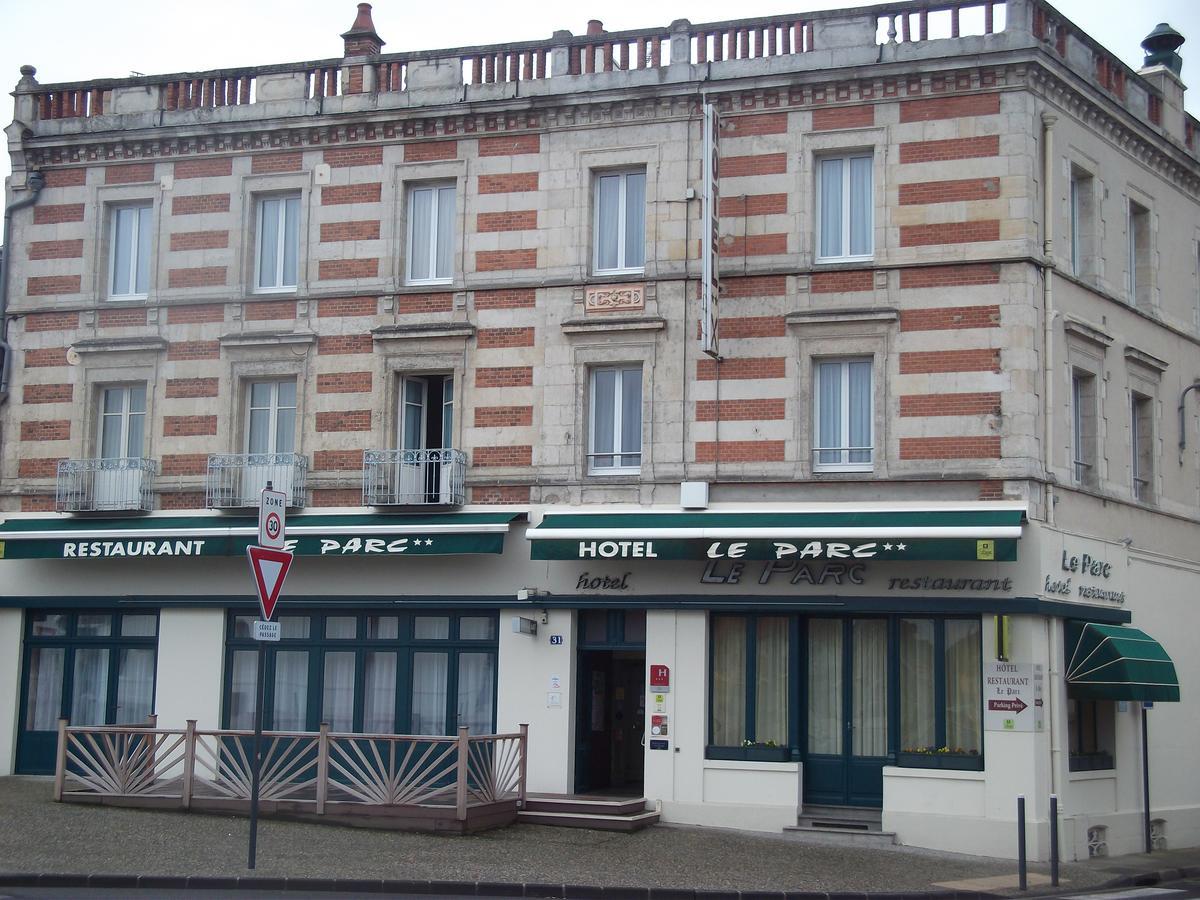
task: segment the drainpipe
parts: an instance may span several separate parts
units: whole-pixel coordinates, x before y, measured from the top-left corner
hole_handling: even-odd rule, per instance
[[[5,207],[3,223],[3,255],[0,259],[0,352],[3,356],[3,361],[0,365],[0,406],[6,402],[9,394],[10,378],[12,362],[12,349],[7,340],[7,331],[9,320],[7,314],[8,286],[10,262],[14,248],[11,234],[12,214],[16,211],[36,203],[44,186],[44,177],[40,172],[34,171],[28,177],[28,195]]]

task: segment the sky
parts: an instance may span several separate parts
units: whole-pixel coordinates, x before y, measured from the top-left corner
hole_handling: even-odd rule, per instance
[[[201,4],[161,0],[49,0],[47,7],[28,0],[0,0],[0,84],[15,86],[21,64],[34,64],[41,84],[137,74],[157,74],[340,57],[341,35],[355,19],[355,0],[206,0]],[[666,25],[681,17],[696,23],[722,21],[731,15],[727,0],[592,0],[593,6],[512,0],[445,0],[441,3],[420,3],[409,0],[377,0],[373,12],[375,27],[386,42],[385,53],[547,38],[557,29],[583,34],[588,18],[599,17],[610,31]],[[1142,63],[1141,39],[1163,20],[1191,40],[1180,49],[1184,60],[1183,81],[1194,85],[1185,102],[1190,113],[1200,116],[1200,1],[1192,0],[1055,0],[1054,7],[1136,70]],[[738,18],[861,6],[864,0],[744,0],[736,5]],[[0,120],[12,122],[10,86],[0,93]],[[0,153],[0,176],[8,177],[9,159]]]

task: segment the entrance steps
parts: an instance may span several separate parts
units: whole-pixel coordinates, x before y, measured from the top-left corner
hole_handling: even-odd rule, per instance
[[[887,847],[896,845],[895,832],[884,832],[881,827],[882,810],[858,807],[806,805],[798,818],[797,825],[783,828],[786,835],[803,842],[862,847]]]
[[[657,823],[660,813],[646,809],[646,798],[612,797],[584,795],[531,794],[527,798],[523,809],[518,811],[517,820],[522,823],[581,828],[620,832],[633,832]]]

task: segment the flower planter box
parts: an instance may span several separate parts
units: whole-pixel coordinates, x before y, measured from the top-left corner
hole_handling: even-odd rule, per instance
[[[706,759],[721,760],[737,760],[763,762],[786,762],[791,760],[791,750],[786,747],[761,747],[757,746],[743,747],[730,747],[708,746],[705,753]]]
[[[982,771],[984,767],[982,754],[914,753],[898,753],[896,765],[902,767],[973,771]]]

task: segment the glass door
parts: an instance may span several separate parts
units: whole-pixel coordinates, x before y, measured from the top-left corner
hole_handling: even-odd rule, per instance
[[[99,441],[101,464],[95,475],[93,500],[96,509],[123,509],[138,498],[141,486],[141,473],[139,469],[130,469],[124,459],[143,457],[144,449],[144,430],[146,410],[146,389],[143,384],[105,388],[102,392]]]
[[[888,738],[888,624],[886,619],[862,618],[809,618],[807,630],[807,757],[804,768],[806,805],[880,806],[882,799],[882,767],[886,763]]]

